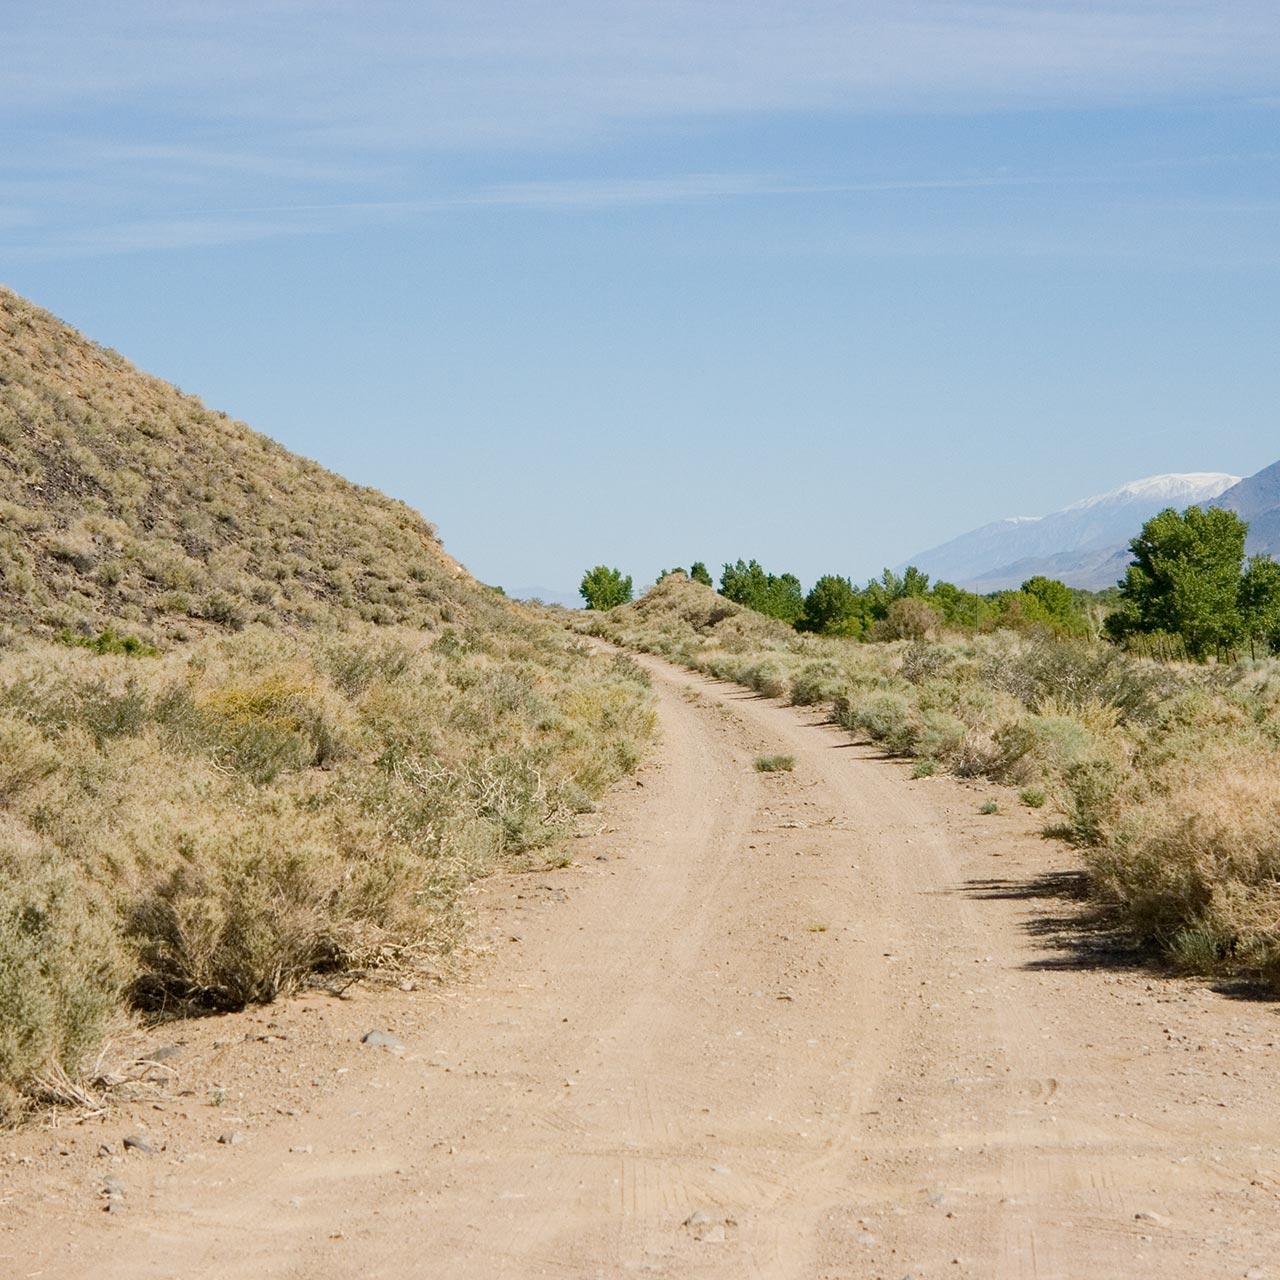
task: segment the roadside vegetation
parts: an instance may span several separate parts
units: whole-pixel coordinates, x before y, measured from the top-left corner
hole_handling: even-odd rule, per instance
[[[473,878],[501,865],[539,864],[610,783],[635,765],[654,726],[646,678],[630,661],[603,654],[475,581],[443,552],[429,525],[407,507],[343,481],[125,364],[13,295],[0,291],[0,965],[0,1119],[14,1119],[34,1100],[78,1096],[111,1029],[125,1019],[220,1011],[274,998],[317,974],[444,965],[465,932],[464,890]]]
[[[850,578],[836,574],[822,575],[807,592],[795,574],[768,572],[756,559],[723,565],[718,592],[724,598],[806,633],[875,641],[919,637],[942,629],[976,631],[1048,629],[1063,635],[1096,636],[1121,597],[1118,590],[1097,593],[1069,588],[1060,582],[1040,576],[1029,579],[1018,590],[979,595],[945,582],[931,584],[929,576],[913,566],[900,573],[886,568],[881,577],[857,587]],[[710,588],[714,582],[704,563],[696,560],[687,573],[682,569],[663,570],[658,580],[676,572]],[[609,604],[592,604],[592,608],[610,608],[629,599]]]
[[[962,776],[989,778],[1017,789],[1023,805],[1046,812],[1050,831],[1077,845],[1095,895],[1114,907],[1131,933],[1191,972],[1246,974],[1280,991],[1280,659],[1249,656],[1237,641],[1220,662],[1162,661],[1078,634],[1072,626],[1027,625],[1023,602],[1016,604],[1019,625],[958,628],[922,613],[940,589],[897,595],[863,634],[881,638],[869,642],[797,629],[673,573],[633,604],[581,619],[580,628],[633,649],[659,654],[688,667],[800,705],[824,705],[851,734],[915,761],[917,777],[945,769]],[[1205,594],[1195,582],[1197,563],[1208,569],[1219,607],[1241,601],[1249,570],[1233,559],[1234,579],[1212,555],[1174,566],[1167,554],[1163,571],[1184,595],[1190,619],[1203,619]],[[1149,613],[1132,574],[1121,603],[1134,634],[1186,653],[1202,644],[1167,628],[1171,613]],[[1024,590],[1023,595],[1067,601],[1067,594]],[[1253,643],[1275,645],[1277,636],[1260,633]]]

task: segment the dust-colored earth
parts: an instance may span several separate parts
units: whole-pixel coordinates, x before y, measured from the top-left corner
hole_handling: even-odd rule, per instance
[[[347,1000],[316,993],[246,1015],[187,1024],[138,1040],[133,1057],[176,1043],[134,1103],[9,1137],[0,1171],[0,1275],[107,1280],[208,1277],[775,1277],[1280,1278],[1280,1026],[1275,1005],[1155,974],[1092,928],[1076,892],[1070,851],[1036,836],[1037,819],[993,787],[919,778],[806,713],[643,659],[655,677],[664,740],[654,762],[610,798],[564,869],[490,880],[477,893],[478,936],[488,944],[465,981],[422,991],[357,990]],[[759,752],[793,754],[793,773],[756,773]],[[360,1043],[375,1026],[401,1041],[402,1050]],[[124,1152],[121,1138],[137,1134],[155,1150]],[[1004,813],[979,815],[986,796],[999,796]]]

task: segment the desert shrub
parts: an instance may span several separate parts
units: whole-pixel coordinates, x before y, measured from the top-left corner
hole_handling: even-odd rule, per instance
[[[855,732],[861,732],[896,754],[908,754],[918,739],[921,725],[910,702],[902,693],[885,690],[871,693],[837,709],[837,718],[843,726]]]
[[[903,652],[900,670],[903,678],[914,684],[921,684],[928,680],[936,679],[951,667],[955,659],[955,652],[947,646],[927,643],[917,638]]]
[[[1049,635],[1042,626],[1023,633],[997,631],[943,644],[920,638],[863,644],[836,637],[784,634],[769,620],[732,605],[710,626],[704,621],[717,606],[715,594],[691,583],[668,580],[641,600],[616,611],[596,634],[672,657],[695,669],[755,687],[764,671],[787,684],[796,703],[830,702],[837,723],[894,753],[917,756],[919,770],[942,766],[957,774],[1012,782],[1029,808],[1052,804],[1064,814],[1060,830],[1079,847],[1095,893],[1114,904],[1134,934],[1159,946],[1185,968],[1249,971],[1280,988],[1279,798],[1274,789],[1280,774],[1280,663],[1272,658],[1206,667],[1155,661],[1100,644]],[[885,584],[885,609],[920,598],[899,593],[902,582]]]
[[[184,836],[181,861],[135,904],[128,920],[128,935],[137,947],[138,968],[133,987],[134,998],[145,1007],[227,1009],[270,1000],[298,985],[308,974],[369,961],[389,939],[402,948],[416,941],[404,935],[405,904],[413,904],[417,876],[409,859],[388,855],[375,830],[327,820],[329,814],[277,805],[256,806],[239,821]]]
[[[306,672],[286,668],[230,677],[215,683],[186,683],[172,687],[157,700],[155,717],[169,731],[178,748],[189,754],[204,754],[260,783],[270,782],[282,771],[329,765],[350,751],[354,733],[349,712],[336,694]]]
[[[1063,776],[1069,769],[1096,749],[1097,738],[1081,720],[1071,715],[1030,715],[1001,729],[996,736],[1004,755],[996,771],[1003,780],[1021,783]]]
[[[880,641],[906,640],[921,641],[936,633],[941,623],[941,614],[921,598],[909,596],[894,600],[889,606],[885,616],[876,622],[871,629],[872,640]]]
[[[148,1013],[227,1008],[276,997],[320,969],[439,960],[456,944],[465,921],[460,902],[467,883],[504,855],[545,847],[639,758],[653,728],[652,700],[643,673],[628,660],[589,652],[562,633],[514,614],[480,625],[461,619],[453,635],[360,627],[308,636],[252,627],[232,637],[211,637],[140,663],[126,656],[28,640],[0,649],[0,800],[19,830],[40,832],[27,861],[57,869],[43,879],[25,864],[0,895],[0,968],[14,980],[0,979],[0,1014],[24,992],[30,999],[11,1018],[14,1040],[0,1063],[0,1088],[24,1090],[49,1062],[70,1071],[125,994]],[[110,982],[90,983],[104,948],[113,965]],[[23,933],[12,921],[44,922]],[[100,1007],[79,997],[97,991]]]
[[[790,683],[790,700],[793,705],[813,705],[834,700],[843,688],[844,678],[838,664],[830,660],[821,660],[814,662],[807,662],[792,675]]]
[[[768,662],[748,664],[744,670],[742,682],[763,696],[769,698],[782,698],[787,692],[787,681],[782,668],[773,662]]]
[[[0,1119],[16,1119],[24,1093],[38,1092],[41,1080],[59,1069],[74,1077],[117,1011],[124,968],[107,916],[95,908],[93,894],[70,865],[60,862],[56,850],[8,817],[0,816]]]
[[[1123,788],[1128,778],[1128,772],[1122,764],[1110,757],[1088,755],[1070,765],[1065,772],[1065,809],[1073,839],[1084,845],[1102,845],[1119,815]]]
[[[757,772],[767,773],[780,772],[789,772],[793,770],[795,765],[795,760],[793,756],[781,754],[757,756],[754,761],[754,767]]]
[[[112,654],[136,657],[157,657],[158,649],[134,636],[120,633],[111,627],[107,627],[95,635],[90,636],[75,634],[65,629],[56,637],[59,643],[88,649],[99,654]]]
[[[968,730],[966,724],[956,716],[945,711],[927,708],[920,712],[920,728],[914,739],[913,751],[935,760],[954,760],[962,749]]]

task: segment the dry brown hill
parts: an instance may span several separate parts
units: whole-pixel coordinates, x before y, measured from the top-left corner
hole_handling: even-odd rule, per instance
[[[491,596],[442,551],[432,526],[412,509],[373,490],[356,486],[140,370],[7,289],[0,288],[0,618],[39,629],[93,632],[110,623],[142,635],[176,638],[217,627],[237,628],[250,621],[308,624],[336,614],[357,615],[370,622],[428,626]]]
[[[0,1127],[38,1101],[82,1101],[120,1075],[97,1061],[103,1038],[123,1020],[261,1002],[335,969],[439,970],[464,931],[464,892],[473,878],[517,858],[535,866],[616,778],[635,766],[653,726],[644,674],[476,582],[442,551],[430,525],[406,506],[333,475],[131,366],[10,292],[0,292]]]

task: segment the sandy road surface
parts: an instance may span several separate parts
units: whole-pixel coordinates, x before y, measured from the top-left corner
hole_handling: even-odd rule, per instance
[[[608,803],[601,833],[574,842],[573,868],[497,881],[483,889],[480,918],[494,949],[466,985],[437,995],[364,994],[353,1004],[314,997],[256,1015],[234,1047],[246,1087],[213,1109],[202,1093],[230,1048],[202,1024],[189,1036],[184,1092],[93,1130],[21,1136],[0,1181],[0,1271],[3,1275],[141,1280],[164,1277],[748,1277],[1275,1277],[1280,1280],[1280,1031],[1275,1008],[1158,977],[1085,944],[1062,850],[1035,837],[1029,816],[978,816],[979,791],[947,779],[918,780],[805,713],[645,660],[656,678],[664,740],[658,759]],[[121,1156],[114,1139],[148,1117],[159,1153]],[[403,1054],[360,1046],[357,1033],[374,1023],[395,1028]],[[127,1184],[122,1211],[105,1215],[93,1189],[105,1175]],[[794,773],[761,775],[751,765],[759,751],[794,754]],[[245,1141],[218,1146],[216,1133],[239,1124]]]

